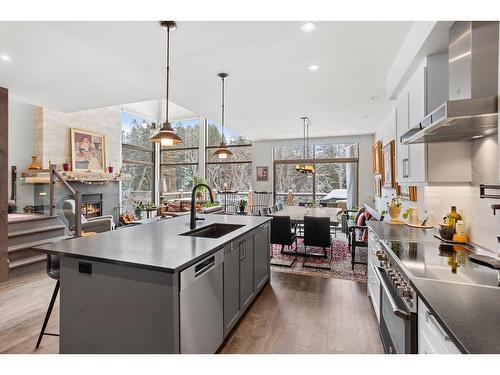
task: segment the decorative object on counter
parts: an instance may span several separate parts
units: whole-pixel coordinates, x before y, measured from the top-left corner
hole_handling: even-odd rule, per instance
[[[242,199],[242,200],[239,201],[239,209],[240,213],[246,212],[245,211],[245,209],[247,205],[247,200]]]
[[[28,165],[27,169],[30,170],[38,170],[42,169],[40,165],[37,160],[39,156],[33,155],[30,157],[32,158],[32,162]]]
[[[151,137],[151,140],[156,143],[160,143],[161,146],[172,146],[179,144],[183,142],[181,138],[176,134],[169,121],[169,82],[170,60],[170,51],[169,47],[170,35],[170,31],[174,31],[177,27],[176,23],[173,21],[160,21],[160,25],[165,29],[166,43],[165,47],[166,57],[166,80],[165,84],[166,88],[165,115],[165,121],[160,128],[156,134]]]
[[[63,171],[68,172],[70,171],[70,164],[67,160],[62,164],[63,168]]]
[[[104,171],[106,163],[105,146],[105,138],[104,134],[91,132],[86,130],[71,129],[71,139],[72,167],[73,171]]]
[[[455,233],[453,236],[453,241],[458,242],[467,243],[469,240],[466,232],[464,220],[457,220],[456,222],[455,229]]]
[[[454,227],[447,223],[440,223],[439,226],[439,235],[440,239],[442,239],[446,241],[452,241],[454,232]]]
[[[462,219],[462,217],[456,210],[456,206],[451,206],[451,209],[449,213],[443,219],[450,225],[455,229],[456,223],[457,221]]]
[[[382,153],[382,146],[381,141],[377,141],[372,147],[372,173],[375,175],[383,174]]]
[[[395,175],[395,141],[393,140],[383,147],[382,151],[383,161],[383,186],[389,188],[396,188]]]
[[[382,215],[389,213],[391,220],[388,221],[389,224],[403,224],[403,223],[399,218],[401,213],[402,207],[402,200],[401,196],[395,194],[387,204],[387,210],[382,211]]]
[[[396,194],[401,196],[403,199],[415,202],[417,201],[417,187],[415,186],[402,186],[398,184],[396,184]]]
[[[424,219],[420,220],[418,213],[418,209],[414,207],[411,207],[406,209],[402,216],[405,220],[409,218],[409,222],[405,222],[406,225],[414,228],[427,229],[432,229],[433,227],[432,225],[426,224],[427,220],[427,211],[426,211]]]
[[[304,116],[300,118],[303,120],[303,164],[296,164],[295,168],[298,173],[305,174],[311,174],[315,172],[314,165],[306,163],[309,159],[309,130],[310,122],[308,117]]]
[[[269,174],[268,171],[268,167],[266,166],[257,166],[256,169],[256,180],[260,182],[261,181],[268,181]]]

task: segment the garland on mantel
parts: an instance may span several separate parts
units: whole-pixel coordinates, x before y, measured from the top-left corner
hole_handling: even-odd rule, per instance
[[[127,174],[122,170],[117,174],[111,177],[109,173],[101,172],[82,172],[78,173],[70,172],[63,172],[62,174],[64,178],[68,181],[73,182],[77,182],[82,183],[88,185],[102,185],[114,182],[129,180],[131,176]]]

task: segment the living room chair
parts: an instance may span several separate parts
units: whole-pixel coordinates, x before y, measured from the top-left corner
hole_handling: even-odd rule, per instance
[[[83,231],[100,233],[113,230],[115,226],[112,215],[106,215],[94,218],[86,219],[82,214],[82,229]],[[74,230],[75,222],[75,201],[72,199],[68,199],[63,202],[63,210],[65,218],[68,222],[68,226],[70,230]]]

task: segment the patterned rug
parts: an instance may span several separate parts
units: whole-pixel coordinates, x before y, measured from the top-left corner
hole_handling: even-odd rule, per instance
[[[271,260],[271,268],[273,271],[304,274],[330,278],[335,278],[365,282],[367,281],[367,266],[363,264],[355,264],[354,270],[352,270],[351,263],[351,256],[346,239],[340,238],[336,238],[332,239],[333,247],[327,249],[328,258],[318,257],[307,257],[303,256],[304,252],[303,239],[299,238],[297,242],[298,246],[297,255],[281,254],[281,245],[273,245],[273,256]],[[366,262],[367,258],[366,249],[357,249],[356,260]],[[307,253],[322,254],[324,249],[307,246]],[[296,251],[294,243],[291,251]],[[286,245],[284,251],[290,251]]]

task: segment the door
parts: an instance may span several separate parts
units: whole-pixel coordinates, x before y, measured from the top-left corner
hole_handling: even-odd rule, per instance
[[[239,316],[240,308],[240,259],[238,243],[234,242],[225,246],[224,249],[224,337],[229,333],[236,323]]]
[[[269,225],[269,222],[261,226],[254,231],[254,290],[257,292],[263,286],[266,281],[270,271],[270,264],[269,260],[270,254]]]
[[[409,155],[409,146],[407,145],[401,144],[400,138],[408,129],[408,103],[406,95],[403,95],[398,104],[396,108],[397,135],[396,150],[396,154],[397,164],[396,166],[397,180],[398,183],[405,182],[408,177]]]
[[[253,235],[247,237],[239,242],[240,270],[240,310],[244,311],[247,306],[250,302],[253,296],[254,290],[254,262]]]

